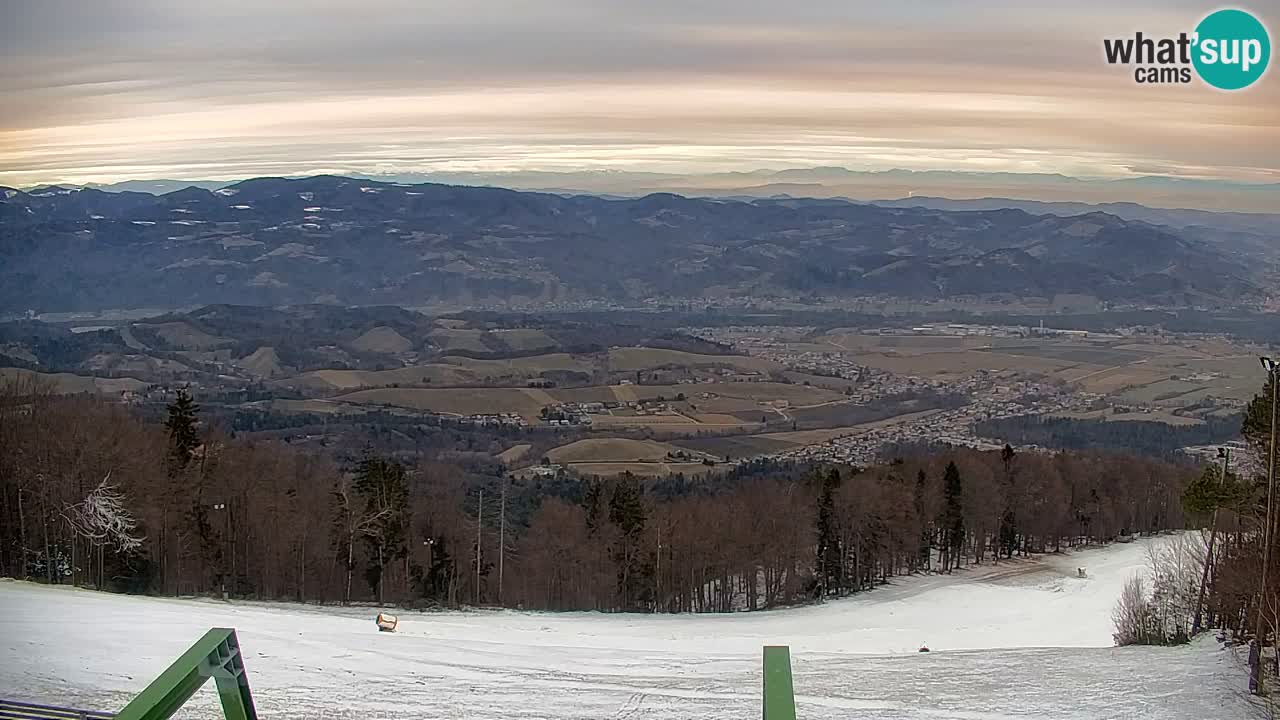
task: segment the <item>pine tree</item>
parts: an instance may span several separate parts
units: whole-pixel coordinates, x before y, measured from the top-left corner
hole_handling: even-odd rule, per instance
[[[184,388],[178,390],[176,400],[167,406],[168,415],[165,424],[169,436],[170,446],[168,461],[168,468],[171,476],[185,469],[190,463],[200,443],[197,431],[197,414],[199,410],[188,390]]]
[[[1268,378],[1261,391],[1247,405],[1242,423],[1241,432],[1251,448],[1255,450],[1262,467],[1266,471],[1269,456],[1268,451],[1270,446],[1272,411],[1272,374],[1268,372]]]
[[[819,590],[823,597],[841,588],[842,572],[842,553],[834,506],[834,495],[842,483],[842,478],[837,468],[831,468],[828,473],[821,478],[821,485],[818,502],[817,523],[818,544],[816,554],[816,562]]]
[[[916,515],[920,524],[920,532],[918,558],[919,564],[926,569],[930,569],[931,561],[932,539],[932,525],[926,517],[925,498],[925,493],[927,482],[927,476],[924,469],[919,469],[917,473],[914,495],[914,504]]]
[[[642,554],[644,532],[647,520],[647,514],[643,504],[639,479],[624,474],[615,484],[609,502],[609,520],[620,532],[613,554],[618,576],[618,586],[623,608],[628,610],[648,607],[651,598],[650,585],[651,568],[643,561]]]
[[[1018,541],[1017,517],[1014,509],[1015,495],[1015,487],[1014,462],[1016,455],[1012,445],[1006,444],[1001,452],[1001,458],[1004,470],[1004,493],[1005,505],[1001,516],[998,534],[999,550],[996,554],[996,560],[1002,552],[1007,558],[1011,558]]]
[[[944,560],[944,570],[959,566],[959,557],[964,544],[965,532],[962,501],[963,489],[962,480],[957,466],[952,460],[947,466],[944,475],[944,494],[945,506],[942,526],[946,529],[948,557]]]

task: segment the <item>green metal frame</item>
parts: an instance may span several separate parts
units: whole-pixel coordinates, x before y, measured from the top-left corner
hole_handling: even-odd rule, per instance
[[[235,630],[228,628],[212,628],[114,717],[118,720],[167,720],[210,678],[214,680],[225,718],[229,720],[257,720],[256,714]]]
[[[226,720],[258,720],[236,634],[231,628],[212,628],[115,716],[116,720],[166,720],[176,713],[210,678],[214,680]],[[789,646],[766,646],[763,650],[763,720],[796,720],[794,691]]]
[[[789,646],[766,646],[763,650],[763,720],[796,720],[796,715]]]

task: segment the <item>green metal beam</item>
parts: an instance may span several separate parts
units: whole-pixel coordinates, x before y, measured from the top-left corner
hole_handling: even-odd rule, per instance
[[[210,678],[214,679],[225,717],[229,720],[256,720],[256,714],[235,631],[228,628],[213,628],[208,632],[115,716],[117,720],[167,720]]]
[[[793,683],[790,659],[789,646],[766,646],[763,650],[763,720],[796,720]]]

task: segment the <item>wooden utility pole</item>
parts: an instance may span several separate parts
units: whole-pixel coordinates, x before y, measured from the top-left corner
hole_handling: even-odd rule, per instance
[[[482,558],[481,545],[481,536],[483,512],[483,489],[479,489],[477,512],[477,534],[475,558],[476,560],[476,580],[475,601],[476,605],[480,604],[481,595],[480,591],[481,585],[481,562]]]
[[[505,551],[505,504],[507,488],[505,473],[501,479],[500,522],[500,535],[498,569],[498,603],[500,606],[503,602],[503,574]]]
[[[18,569],[14,576],[20,578],[27,578],[27,547],[26,534],[25,515],[23,503],[23,496],[24,488],[19,487],[17,491],[17,504],[20,523],[20,556]],[[45,562],[48,563],[48,557]]]

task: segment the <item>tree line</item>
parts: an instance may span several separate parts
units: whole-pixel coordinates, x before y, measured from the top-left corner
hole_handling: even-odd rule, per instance
[[[1273,403],[1275,374],[1270,372],[1266,384],[1245,408],[1241,429],[1251,462],[1234,471],[1227,462],[1209,466],[1186,488],[1183,501],[1190,524],[1201,529],[1205,543],[1196,557],[1200,575],[1195,584],[1198,591],[1186,636],[1211,628],[1220,628],[1236,641],[1249,641],[1250,688],[1257,694],[1275,695],[1274,689],[1280,686],[1280,666],[1275,651],[1280,623],[1280,498],[1276,497],[1270,466],[1280,468],[1278,447],[1272,441],[1272,431],[1277,409]]]
[[[1227,417],[1209,416],[1200,424],[1178,425],[1155,421],[1108,421],[1104,419],[1086,419],[1027,415],[979,421],[974,429],[980,436],[1002,438],[1016,445],[1035,445],[1056,449],[1125,451],[1175,461],[1183,447],[1223,442],[1239,436],[1242,418],[1238,413]]]
[[[377,602],[419,606],[498,605],[531,609],[663,612],[720,612],[781,607],[864,591],[901,574],[956,568],[1183,526],[1182,497],[1192,478],[1185,468],[1134,456],[1078,452],[1046,453],[957,451],[906,457],[868,468],[753,465],[723,476],[650,480],[625,475],[613,478],[527,477],[478,473],[440,457],[416,461],[370,449],[349,459],[231,435],[206,422],[195,398],[183,392],[169,405],[164,424],[136,417],[123,407],[92,398],[56,396],[36,382],[16,381],[0,387],[0,574],[128,592],[333,602]]]

